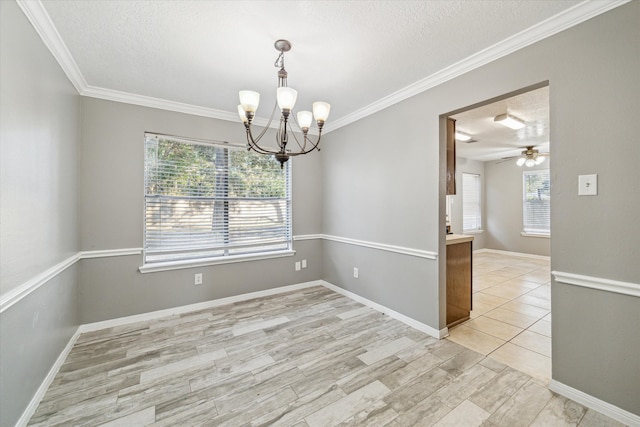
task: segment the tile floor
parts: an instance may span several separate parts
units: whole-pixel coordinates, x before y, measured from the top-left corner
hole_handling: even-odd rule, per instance
[[[470,320],[451,329],[449,339],[516,369],[528,374],[547,386],[551,377],[551,342],[550,269],[549,260],[495,253],[481,252],[473,255],[473,309]]]
[[[323,287],[312,288],[81,334],[29,422],[29,426],[136,426],[285,426],[308,427],[351,426],[458,426],[462,427],[565,426],[596,427],[621,425],[599,413],[553,393],[537,380],[524,373],[449,340],[437,340],[402,323]]]

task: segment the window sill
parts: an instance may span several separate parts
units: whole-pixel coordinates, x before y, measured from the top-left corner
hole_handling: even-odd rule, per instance
[[[480,229],[481,230],[463,230],[463,235],[468,235],[483,234],[484,230]]]
[[[521,232],[521,236],[526,237],[546,238],[550,238],[550,234],[544,233],[546,234],[541,233],[525,232]]]
[[[202,267],[223,264],[235,263],[261,260],[277,258],[293,256],[296,252],[293,250],[285,250],[281,251],[267,252],[259,254],[239,255],[191,260],[176,261],[146,264],[139,267],[140,274],[174,270],[198,267]]]

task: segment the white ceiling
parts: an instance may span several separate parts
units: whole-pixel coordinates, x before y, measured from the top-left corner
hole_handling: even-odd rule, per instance
[[[481,161],[490,161],[520,155],[525,146],[533,146],[543,153],[549,153],[549,87],[544,87],[524,93],[451,116],[456,120],[456,129],[472,136],[472,142],[456,141],[456,156]],[[494,122],[495,116],[507,113],[525,122],[526,126],[521,129],[514,130]]]
[[[323,100],[331,103],[332,109],[327,125],[329,131],[422,91],[453,77],[622,4],[626,1],[537,0],[473,1],[466,0],[392,1],[142,1],[107,0],[95,1],[59,0],[28,1],[17,0],[82,95],[122,101],[231,120],[236,118],[237,92],[242,89],[258,90],[262,96],[258,117],[267,117],[275,98],[276,74],[274,41],[283,38],[290,40],[294,48],[285,56],[290,86],[298,90],[297,109],[309,109],[312,101]]]

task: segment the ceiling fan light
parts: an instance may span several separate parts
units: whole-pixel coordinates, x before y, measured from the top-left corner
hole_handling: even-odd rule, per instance
[[[258,92],[246,90],[239,91],[240,104],[245,112],[254,112],[257,110],[259,103],[260,95]]]
[[[458,131],[456,131],[455,134],[455,139],[459,141],[465,142],[471,140],[471,136],[462,132]]]
[[[525,165],[528,167],[532,167],[536,164],[535,160],[531,159],[527,159],[525,162]]]
[[[525,122],[515,117],[508,114],[502,114],[495,117],[493,121],[512,129],[517,130],[525,127]]]
[[[313,115],[317,122],[324,122],[327,120],[330,110],[330,104],[325,102],[313,102]]]
[[[517,163],[516,161],[517,166],[523,166],[524,162],[525,164],[526,159],[522,157],[520,157],[519,159],[518,157]]]
[[[308,129],[311,125],[313,118],[313,114],[309,111],[301,111],[297,113],[297,115],[298,125],[303,129]]]
[[[287,87],[278,87],[277,90],[277,102],[279,107],[282,111],[287,110],[292,110],[295,104],[297,97],[297,91],[291,88]]]
[[[545,161],[545,157],[543,156],[538,156],[535,160],[536,165],[540,165],[541,164]]]

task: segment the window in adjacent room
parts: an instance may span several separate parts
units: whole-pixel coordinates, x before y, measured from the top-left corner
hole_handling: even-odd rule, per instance
[[[549,169],[543,170],[523,171],[523,230],[522,234],[526,236],[550,236],[550,180]]]
[[[463,186],[462,191],[463,213],[463,232],[478,232],[482,230],[481,205],[481,181],[480,174],[462,173],[462,182]]]
[[[260,155],[223,143],[205,142],[146,133],[145,138],[145,197],[144,264],[172,262],[185,263],[196,260],[240,258],[247,256],[291,250],[291,211],[290,162],[285,163],[284,168],[271,156]]]

